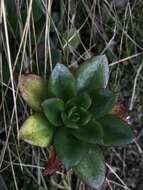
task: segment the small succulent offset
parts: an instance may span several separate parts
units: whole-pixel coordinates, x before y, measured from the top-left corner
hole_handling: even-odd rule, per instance
[[[132,142],[134,138],[133,132],[130,126],[120,117],[113,111],[116,103],[116,97],[109,89],[107,85],[109,78],[109,68],[107,59],[105,55],[94,57],[79,66],[79,68],[72,74],[66,66],[58,63],[54,68],[47,82],[37,75],[30,74],[28,75],[23,75],[20,77],[19,84],[20,90],[24,99],[31,108],[36,112],[24,122],[20,130],[20,138],[33,145],[44,147],[54,146],[56,154],[58,159],[67,170],[72,168],[76,175],[88,185],[94,188],[99,188],[103,184],[105,177],[105,163],[103,153],[104,147],[119,146],[124,145]]]

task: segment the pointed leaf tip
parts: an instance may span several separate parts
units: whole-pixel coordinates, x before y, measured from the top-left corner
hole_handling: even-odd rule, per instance
[[[53,70],[50,77],[49,81],[49,85],[48,90],[49,88],[49,94],[50,92],[51,96],[55,96],[60,98],[64,100],[67,100],[73,97],[76,93],[76,85],[75,80],[72,74],[66,66],[62,64],[58,63]]]
[[[104,55],[100,55],[102,56],[97,56],[92,58],[84,63],[85,64],[80,65],[80,66],[77,72],[77,87],[78,91],[84,91],[91,92],[98,88],[106,88],[107,84],[108,84],[109,76],[109,69],[107,57]]]
[[[117,116],[115,115],[110,114],[101,118],[99,122],[101,123],[103,129],[103,133],[104,145],[111,146],[119,146],[128,144],[132,142],[133,142],[134,136],[133,130],[131,128],[126,122]]]

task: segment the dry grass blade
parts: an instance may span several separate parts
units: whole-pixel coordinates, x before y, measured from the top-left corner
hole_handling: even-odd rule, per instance
[[[54,176],[45,178],[41,173],[48,159],[48,150],[32,147],[20,141],[18,137],[19,131],[19,127],[26,117],[32,112],[25,103],[18,90],[18,79],[22,73],[33,73],[41,75],[47,79],[55,64],[60,55],[56,52],[58,48],[63,56],[59,59],[71,68],[77,67],[85,60],[95,55],[106,54],[109,59],[109,63],[111,73],[110,78],[110,86],[114,91],[118,92],[118,99],[124,101],[130,112],[131,118],[130,122],[133,126],[138,135],[134,142],[126,148],[120,149],[120,147],[111,152],[111,154],[107,152],[107,165],[108,173],[103,190],[111,189],[109,190],[137,190],[141,185],[143,178],[141,174],[143,167],[143,157],[142,159],[143,145],[142,141],[143,135],[142,131],[143,105],[143,78],[142,74],[143,68],[142,60],[143,56],[142,27],[143,23],[142,19],[143,15],[143,5],[142,1],[128,1],[122,5],[121,0],[116,3],[106,0],[101,1],[97,0],[66,1],[62,0],[43,0],[39,1],[35,0],[18,1],[14,0],[1,0],[0,3],[0,182],[5,190],[22,190],[26,190],[30,187],[33,190],[56,190],[60,189],[75,190],[88,190],[92,189],[83,184],[70,170],[66,175],[64,170],[57,172]],[[80,44],[76,48],[69,45],[69,42],[74,38],[77,33],[80,34]],[[64,36],[65,31],[69,32],[74,27],[76,31],[67,42]]]

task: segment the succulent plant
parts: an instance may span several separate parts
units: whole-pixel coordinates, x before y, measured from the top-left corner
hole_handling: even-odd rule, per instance
[[[54,146],[57,157],[64,167],[68,170],[72,168],[75,173],[86,183],[93,188],[99,188],[105,180],[105,164],[102,147],[121,146],[132,142],[134,138],[133,132],[131,128],[124,120],[114,113],[114,107],[116,103],[116,95],[110,91],[107,85],[109,78],[109,68],[107,59],[105,55],[94,57],[79,66],[79,67],[73,75],[66,66],[58,63],[54,68],[47,82],[40,77],[32,74],[27,75],[23,75],[20,77],[19,84],[20,90],[24,99],[31,108],[36,112],[25,121],[20,130],[20,138],[33,145],[44,147]]]

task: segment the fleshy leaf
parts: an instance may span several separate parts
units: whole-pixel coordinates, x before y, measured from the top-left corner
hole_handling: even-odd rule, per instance
[[[90,121],[91,117],[91,116],[90,112],[89,112],[82,107],[80,109],[79,107],[79,112],[80,118],[78,122],[79,125],[85,125]]]
[[[61,115],[61,117],[65,126],[65,127],[70,128],[76,129],[79,128],[76,123],[76,122],[71,121],[67,116],[68,115],[64,112],[62,112]]]
[[[56,132],[54,139],[54,143],[56,151],[58,158],[62,163],[65,167],[67,169],[69,169],[74,166],[78,164],[84,156],[86,153],[87,149],[85,144],[74,137],[69,131],[69,129],[61,128]]]
[[[19,88],[23,98],[30,107],[36,111],[41,111],[41,105],[42,101],[48,97],[47,93],[48,89],[47,81],[44,80],[39,76],[33,74],[29,74],[27,75],[21,75],[19,81]]]
[[[82,127],[82,126],[78,129],[73,130],[72,132],[75,137],[87,143],[98,144],[103,144],[103,136],[102,125],[101,127],[100,123],[94,121],[90,121],[88,124]]]
[[[22,139],[30,144],[42,147],[46,147],[50,145],[53,138],[54,133],[54,129],[53,126],[50,125],[45,116],[39,113],[36,113],[28,118],[23,124],[20,130],[19,135],[20,139]]]
[[[76,85],[75,80],[72,74],[67,67],[62,64],[60,64],[58,63],[55,67],[51,74],[49,81],[49,92],[51,96],[55,96],[60,98],[64,100],[67,100],[73,97],[76,93]]]
[[[88,109],[89,108],[91,104],[91,100],[89,95],[87,93],[83,93],[81,94],[77,94],[79,95],[69,100],[66,105],[67,109],[68,107],[77,106],[82,107],[86,109]]]
[[[60,126],[62,124],[61,113],[62,112],[64,111],[64,103],[61,99],[57,98],[52,98],[48,99],[43,102],[42,103],[42,107],[45,114],[49,121],[55,126]]]
[[[97,90],[91,94],[92,104],[90,108],[90,110],[94,116],[96,118],[97,118],[101,117],[110,112],[115,104],[116,100],[116,97],[110,90],[106,89],[99,89]]]
[[[82,180],[88,185],[93,188],[98,189],[101,187],[105,179],[105,164],[103,155],[101,151],[98,147],[94,148],[90,148],[88,152],[84,158],[77,166],[73,168],[73,170],[78,177]]]
[[[118,146],[128,144],[132,142],[134,138],[134,135],[132,130],[130,126],[125,122],[121,119],[115,115],[107,115],[100,119],[100,122],[103,128],[104,138],[103,136],[104,142],[104,144],[110,146]]]
[[[105,55],[100,55],[102,56],[96,56],[89,60],[85,63],[81,65],[80,66],[77,72],[77,90],[80,91],[85,91],[89,92],[93,91],[98,88],[106,88],[108,82],[109,76],[109,70],[108,61]]]

